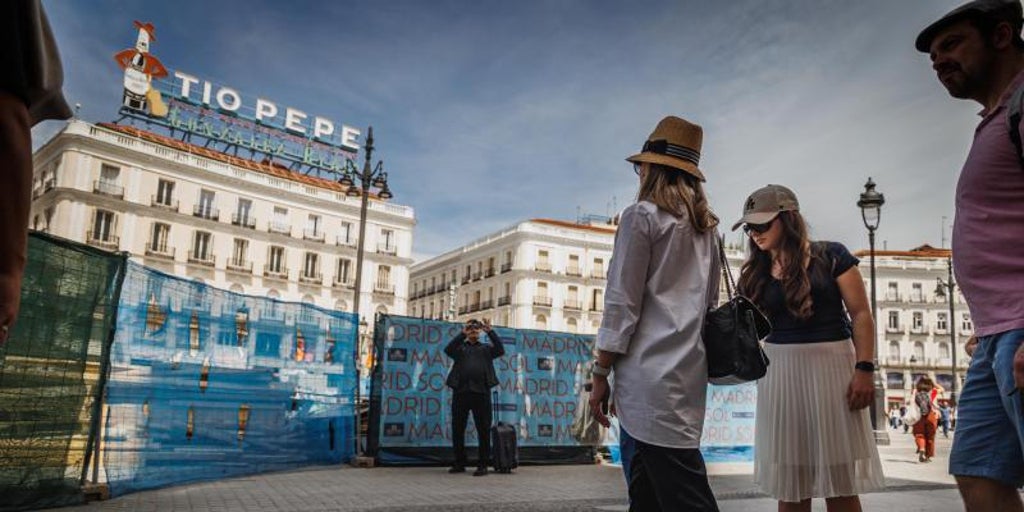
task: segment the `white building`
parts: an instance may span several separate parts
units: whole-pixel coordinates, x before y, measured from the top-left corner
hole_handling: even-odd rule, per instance
[[[131,127],[107,124],[95,125],[75,120],[35,153],[31,227],[72,240],[115,251],[126,251],[142,264],[178,276],[243,293],[304,302],[345,311],[353,309],[360,198],[346,196],[344,188],[332,181],[301,175],[275,165],[246,160]],[[360,312],[367,319],[375,312],[406,313],[408,273],[415,220],[413,209],[371,198],[368,212]]]
[[[595,333],[600,325],[607,268],[611,255],[616,227],[608,222],[575,223],[544,219],[535,219],[521,222],[412,267],[409,316],[462,321],[470,318],[489,319],[495,325],[522,328],[587,333]]]
[[[948,266],[951,253],[948,249],[936,249],[926,245],[909,251],[876,251],[876,278],[878,318],[876,323],[882,376],[885,382],[887,406],[902,404],[912,396],[912,387],[920,375],[927,375],[946,390],[945,397],[950,397],[954,358],[956,365],[956,392],[960,392],[969,360],[963,349],[964,345],[973,333],[973,326],[966,302],[958,288],[954,296],[954,318],[950,318],[948,298],[937,294],[937,278],[948,281]],[[859,250],[856,254],[861,260],[860,268],[870,295],[870,252]],[[951,341],[955,335],[955,349]]]

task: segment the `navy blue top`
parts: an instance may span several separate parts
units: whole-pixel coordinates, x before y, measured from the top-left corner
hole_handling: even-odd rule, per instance
[[[785,297],[781,284],[778,280],[771,278],[765,287],[764,298],[766,313],[772,324],[772,332],[765,341],[771,343],[785,344],[822,342],[843,340],[852,338],[852,328],[850,319],[843,302],[836,278],[860,262],[846,247],[836,242],[813,242],[811,252],[812,256],[809,267],[813,313],[811,317],[805,320],[799,320],[788,311],[785,304]]]

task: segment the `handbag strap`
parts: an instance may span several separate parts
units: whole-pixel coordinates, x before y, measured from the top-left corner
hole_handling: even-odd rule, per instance
[[[716,232],[717,236],[719,257],[727,293],[729,300],[735,299],[736,294],[736,286],[729,266],[724,248],[724,236]]]

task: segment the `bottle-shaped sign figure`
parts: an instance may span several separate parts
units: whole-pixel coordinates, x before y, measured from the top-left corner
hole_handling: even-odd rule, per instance
[[[169,73],[158,58],[149,53],[150,42],[155,40],[155,28],[152,23],[135,21],[134,24],[138,31],[135,47],[119,51],[114,57],[120,67],[124,70],[123,93],[123,106],[148,113],[157,117],[165,117],[167,113],[167,107],[163,102],[158,91],[152,87],[152,79],[165,77]]]

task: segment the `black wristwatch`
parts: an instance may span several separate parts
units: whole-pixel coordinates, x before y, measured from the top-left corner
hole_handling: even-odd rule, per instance
[[[858,361],[855,365],[855,369],[866,372],[873,373],[875,370],[875,364],[871,361]]]

